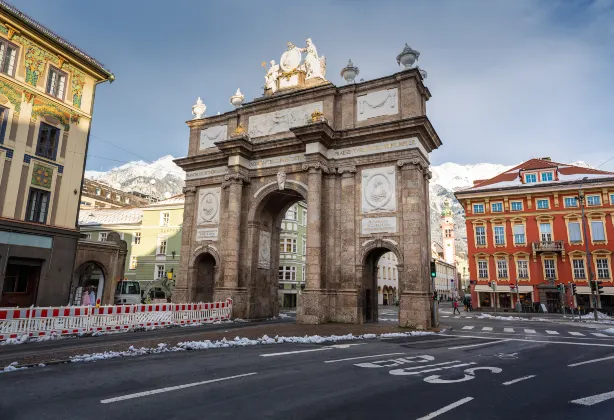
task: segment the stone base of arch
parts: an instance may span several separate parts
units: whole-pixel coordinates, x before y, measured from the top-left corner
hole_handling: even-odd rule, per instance
[[[248,319],[251,318],[248,307],[248,294],[246,288],[235,288],[217,287],[214,292],[214,301],[218,302],[223,301],[230,297],[233,301],[233,305],[232,318]]]
[[[431,327],[434,323],[432,319],[432,297],[429,293],[419,292],[413,292],[401,292],[399,300],[399,326],[425,330]]]

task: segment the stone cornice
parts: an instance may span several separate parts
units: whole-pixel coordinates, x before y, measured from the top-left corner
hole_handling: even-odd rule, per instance
[[[290,129],[291,132],[304,144],[317,142],[322,143],[325,147],[330,148],[332,145],[337,133],[328,123],[327,121],[321,121],[319,122],[313,123]]]

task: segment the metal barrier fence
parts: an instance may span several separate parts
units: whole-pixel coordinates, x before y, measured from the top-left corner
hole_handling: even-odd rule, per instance
[[[16,308],[0,308],[0,341],[25,335],[32,337],[41,337],[55,334],[60,335],[70,335],[99,332],[111,332],[126,331],[137,328],[160,327],[174,325],[181,325],[207,323],[230,319],[232,314],[232,299],[228,298],[225,302],[181,304],[148,304],[103,306],[99,307],[87,306],[51,307],[46,308],[38,307],[31,307],[26,309]]]

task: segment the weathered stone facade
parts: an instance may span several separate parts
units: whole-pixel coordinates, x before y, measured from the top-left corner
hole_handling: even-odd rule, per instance
[[[188,156],[175,161],[187,171],[180,271],[173,300],[182,302],[195,300],[198,283],[212,283],[215,300],[233,297],[235,317],[262,318],[277,315],[280,224],[287,209],[299,200],[307,202],[307,234],[306,287],[299,298],[297,320],[302,323],[345,322],[360,323],[377,320],[377,259],[386,252],[393,252],[398,258],[400,311],[400,326],[431,327],[429,208],[428,201],[429,153],[442,144],[425,114],[425,104],[430,96],[417,69],[411,69],[380,79],[339,87],[329,84],[258,99],[228,113],[189,121],[190,139]],[[201,262],[204,257],[215,267],[204,269]],[[215,188],[222,188],[218,198]],[[217,133],[213,141],[209,133]]]

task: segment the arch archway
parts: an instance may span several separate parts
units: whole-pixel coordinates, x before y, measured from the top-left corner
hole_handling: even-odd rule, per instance
[[[85,302],[93,306],[98,298],[102,300],[105,287],[110,287],[105,284],[108,271],[104,265],[96,261],[87,261],[78,266],[74,273],[73,280],[73,284],[71,288],[70,305],[80,305],[84,304],[85,293],[88,293],[88,298]],[[93,291],[94,296],[90,295]]]

